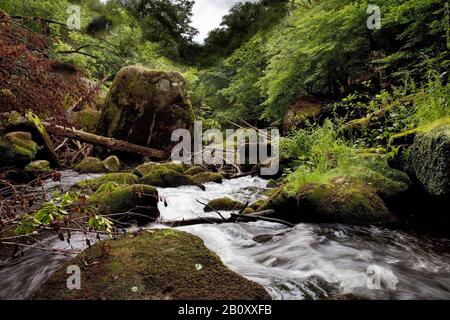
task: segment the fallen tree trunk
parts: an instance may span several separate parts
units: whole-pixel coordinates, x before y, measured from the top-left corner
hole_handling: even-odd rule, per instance
[[[110,150],[131,153],[157,160],[167,160],[169,156],[169,152],[146,147],[134,144],[124,141],[88,133],[83,131],[54,124],[39,120],[39,121],[48,133],[54,135],[79,141],[94,145],[102,146]],[[8,119],[10,115],[9,113],[0,113],[0,118]],[[32,121],[23,119],[23,123]],[[18,125],[12,125],[13,127]]]
[[[167,152],[159,150],[138,145],[126,142],[89,133],[83,131],[43,122],[43,124],[48,132],[55,135],[81,141],[90,144],[102,146],[110,150],[125,152],[131,153],[157,160],[167,160]]]
[[[167,226],[174,227],[179,227],[196,225],[201,224],[216,224],[227,223],[246,222],[263,221],[277,223],[285,225],[291,228],[295,226],[295,225],[283,220],[274,218],[267,217],[267,215],[272,215],[276,211],[272,210],[267,210],[265,211],[257,212],[253,214],[236,214],[232,213],[230,218],[227,219],[211,217],[202,217],[191,219],[184,220],[166,221],[159,222]]]

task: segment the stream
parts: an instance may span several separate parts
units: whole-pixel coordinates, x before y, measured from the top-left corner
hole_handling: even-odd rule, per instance
[[[400,231],[376,227],[360,227],[335,224],[331,225],[300,224],[293,228],[288,228],[278,223],[260,222],[211,225],[200,225],[177,228],[201,237],[209,249],[215,252],[230,269],[264,286],[274,299],[325,299],[349,294],[370,299],[450,299],[450,240],[419,236]],[[205,214],[197,199],[203,202],[226,196],[246,203],[265,198],[266,180],[253,177],[244,177],[239,179],[225,180],[222,184],[208,183],[204,193],[196,187],[186,187],[159,189],[160,196],[166,199],[168,206],[160,205],[161,216],[164,220],[216,216],[214,212]],[[55,271],[72,256],[27,249],[24,256],[16,259],[0,262],[0,299],[27,299]],[[57,190],[65,191],[76,182],[99,175],[79,175],[72,171],[64,171],[61,182],[45,182],[44,187],[48,193]],[[51,236],[45,243],[49,248],[70,249],[69,244]],[[86,245],[84,236],[73,234],[72,246],[77,249],[84,249]],[[159,224],[151,224],[148,228],[161,228]]]

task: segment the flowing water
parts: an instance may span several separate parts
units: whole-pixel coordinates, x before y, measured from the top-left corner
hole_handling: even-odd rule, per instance
[[[449,240],[436,239],[383,228],[334,225],[299,224],[294,228],[287,228],[280,224],[264,222],[213,225],[199,225],[179,228],[202,238],[208,248],[216,252],[230,269],[264,286],[274,299],[320,299],[338,297],[345,294],[372,299],[450,299],[450,261]],[[246,202],[250,202],[264,198],[265,181],[259,178],[246,177],[227,181],[222,184],[207,184],[205,193],[194,187],[159,189],[160,195],[165,198],[168,206],[160,205],[161,215],[164,220],[185,219],[211,216],[215,213],[204,214],[202,205],[195,200],[206,201],[225,196]],[[0,299],[26,299],[59,267],[71,257],[67,255],[28,250],[23,257],[0,264]],[[71,172],[65,172],[61,184],[46,183],[45,187],[51,189],[59,188],[66,189],[76,182],[87,178]],[[66,243],[50,237],[45,244],[53,248],[70,249]],[[85,246],[84,236],[72,238],[72,246],[81,249]],[[156,224],[147,227],[161,227]]]

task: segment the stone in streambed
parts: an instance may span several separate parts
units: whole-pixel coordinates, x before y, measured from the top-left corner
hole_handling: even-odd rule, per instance
[[[202,183],[200,184],[211,182],[218,183],[222,183],[224,178],[222,174],[218,173],[210,172],[202,172],[198,173],[191,177],[198,183]]]
[[[137,183],[139,179],[136,175],[129,173],[111,173],[100,177],[86,180],[80,182],[74,185],[73,189],[79,189],[90,192],[94,192],[95,191],[104,184],[108,182],[116,183],[117,184],[121,184],[132,185]]]
[[[74,169],[76,171],[83,174],[90,173],[104,173],[108,172],[104,164],[100,159],[93,157],[86,157],[86,158],[76,165]]]
[[[137,222],[140,226],[152,222],[153,222],[159,218],[158,201],[159,199],[157,190],[153,187],[146,185],[115,185],[110,182],[109,185],[102,185],[95,194],[91,196],[90,201],[92,205],[96,206],[99,212],[107,216],[112,215],[113,219],[122,222]]]
[[[228,269],[216,254],[208,250],[201,239],[188,233],[172,230],[146,230],[137,235],[97,243],[82,254],[65,264],[46,281],[34,296],[34,299],[91,300],[213,300],[267,300],[271,298],[262,286],[247,279]],[[67,285],[67,268],[71,265],[78,265],[81,269],[81,290],[68,290]]]
[[[155,169],[140,179],[139,178],[139,183],[164,188],[173,188],[181,186],[198,186],[200,189],[205,190],[205,188],[202,184],[197,182],[189,176],[183,174],[171,169]]]
[[[226,197],[222,198],[214,199],[208,202],[207,206],[203,207],[205,212],[210,212],[214,210],[223,211],[238,211],[244,208],[245,204],[241,202]]]

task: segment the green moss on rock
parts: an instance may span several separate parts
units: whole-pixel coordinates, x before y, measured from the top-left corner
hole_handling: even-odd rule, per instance
[[[195,175],[206,171],[205,169],[199,166],[192,166],[184,172],[187,175],[193,176]]]
[[[22,167],[26,165],[32,161],[36,155],[39,149],[38,145],[32,140],[32,135],[28,132],[24,132],[19,131],[7,133],[4,137],[0,137],[0,158],[2,165],[13,165],[18,167]]]
[[[245,204],[239,201],[234,200],[227,197],[222,198],[214,199],[208,202],[207,206],[203,207],[205,212],[210,212],[214,210],[227,211],[233,211],[240,210],[244,208]]]
[[[46,160],[37,160],[39,161],[34,161],[27,165],[24,169],[27,173],[35,177],[46,174],[49,174],[52,170],[50,166],[50,163]]]
[[[223,175],[219,174],[221,173],[206,172],[202,172],[194,175],[193,178],[197,183],[201,183],[201,184],[209,182],[222,183],[223,181]]]
[[[172,188],[182,186],[197,186],[203,190],[204,190],[204,186],[199,183],[195,181],[190,177],[171,169],[157,169],[152,171],[140,179],[139,178],[139,183],[153,186],[157,187],[168,188]]]
[[[102,185],[90,199],[91,204],[95,205],[98,209],[100,213],[107,215],[114,215],[114,219],[123,222],[135,221],[140,225],[152,222],[159,218],[158,202],[159,200],[157,190],[153,187],[146,185],[117,185],[115,186],[110,184],[108,185]]]
[[[104,166],[107,170],[109,172],[116,172],[120,171],[121,167],[121,163],[119,158],[118,157],[113,155],[114,156],[110,156],[103,160],[102,162]]]
[[[74,167],[74,170],[78,172],[83,174],[88,173],[105,173],[108,171],[105,166],[103,162],[99,159],[94,157],[88,157],[84,159]]]
[[[86,180],[78,183],[73,187],[76,189],[81,189],[90,191],[95,192],[99,187],[108,182],[112,182],[118,184],[125,184],[129,185],[136,184],[139,179],[136,175],[129,173],[111,173],[100,177]]]
[[[364,225],[386,223],[391,222],[393,218],[384,202],[373,188],[364,183],[350,182],[342,178],[343,179],[330,184],[323,184],[313,183],[304,185],[298,192],[296,196],[297,206],[298,222],[303,221],[321,223],[340,223]]]
[[[168,169],[176,171],[180,173],[182,173],[186,170],[186,166],[184,164],[175,162],[160,163],[152,162],[148,162],[138,166],[135,170],[136,174],[137,174],[142,177],[156,170]]]
[[[225,267],[218,256],[207,249],[200,238],[187,233],[171,230],[147,230],[138,235],[128,237],[118,240],[111,240],[98,243],[62,267],[46,281],[35,295],[33,299],[92,300],[240,300],[267,300],[271,298],[262,286],[244,278]],[[82,285],[81,290],[67,290],[67,269],[68,265],[77,265],[81,267]]]

